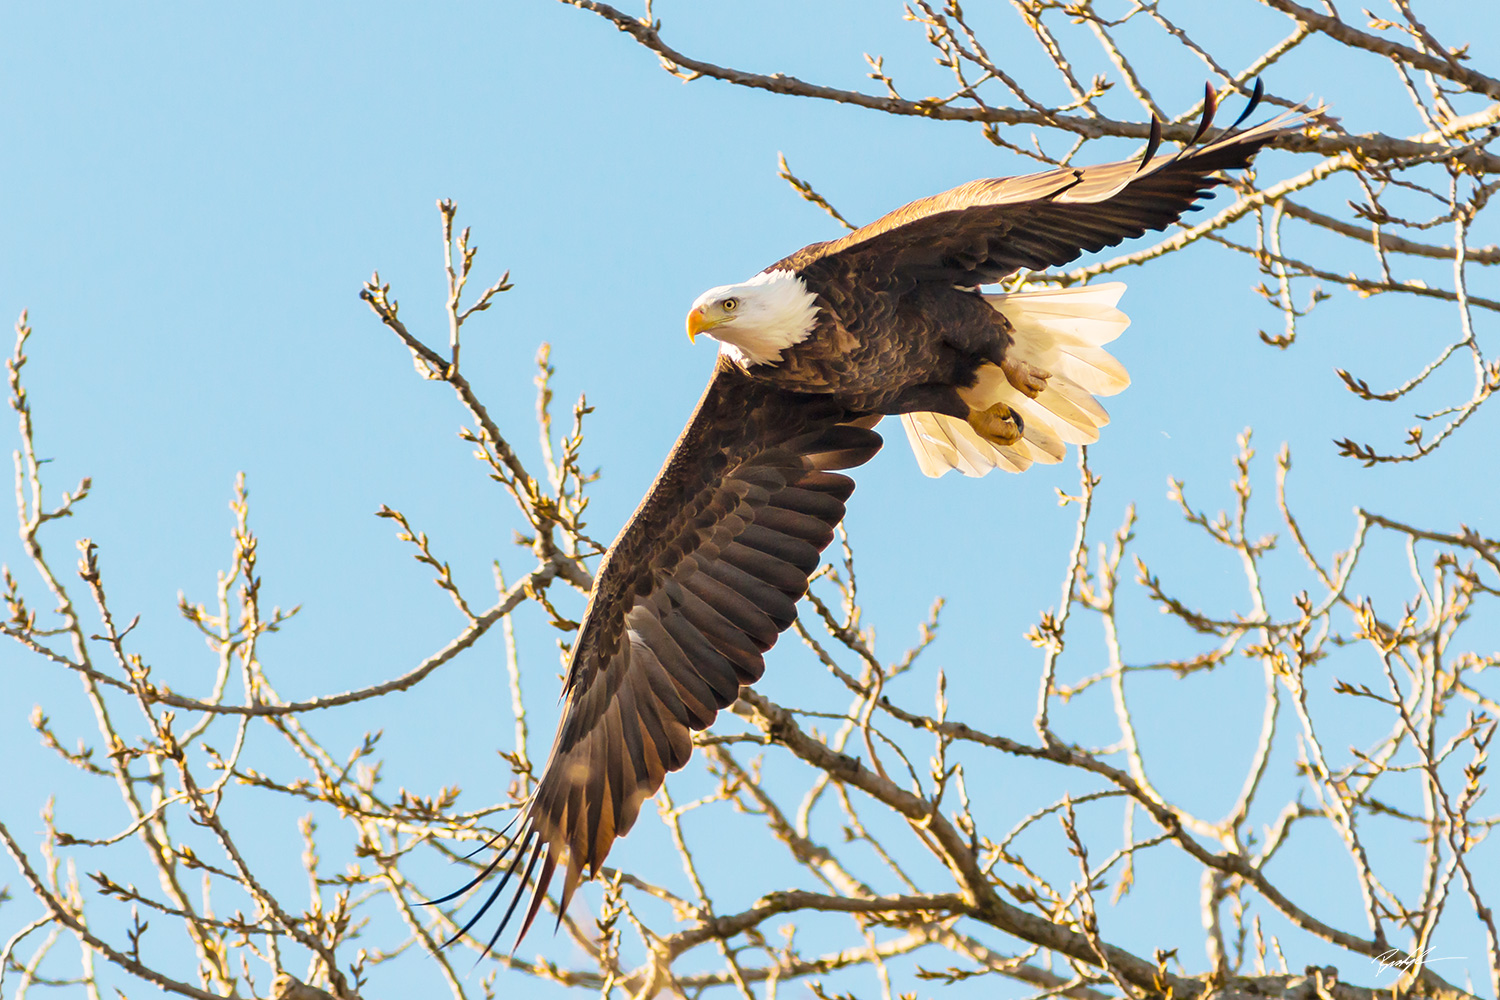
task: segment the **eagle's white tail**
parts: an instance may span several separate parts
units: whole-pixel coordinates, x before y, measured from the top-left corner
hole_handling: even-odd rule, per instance
[[[934,478],[954,468],[969,476],[981,476],[998,467],[1012,472],[1022,472],[1034,462],[1057,463],[1064,457],[1066,443],[1090,443],[1098,439],[1098,429],[1108,423],[1108,415],[1094,397],[1119,393],[1130,383],[1124,367],[1100,346],[1114,340],[1130,324],[1127,316],[1115,307],[1125,288],[1124,282],[1114,282],[1092,286],[983,296],[1012,324],[1015,339],[1008,356],[1050,373],[1045,389],[1033,400],[1013,387],[998,366],[985,365],[975,386],[961,392],[964,400],[978,410],[1002,401],[1023,416],[1023,438],[1012,445],[997,445],[979,436],[965,420],[930,412],[903,414],[902,421],[922,472]]]

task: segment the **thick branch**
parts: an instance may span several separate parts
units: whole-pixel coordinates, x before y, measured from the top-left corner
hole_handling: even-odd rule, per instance
[[[657,55],[671,72],[687,78],[710,77],[736,85],[783,95],[813,98],[852,105],[893,115],[952,121],[1057,128],[1088,140],[1109,136],[1147,140],[1151,134],[1150,123],[1116,121],[1102,116],[1081,117],[1048,111],[975,105],[957,105],[942,99],[909,100],[893,96],[879,96],[812,83],[781,73],[765,75],[722,66],[696,59],[669,46],[661,37],[657,25],[647,23],[598,0],[560,0],[599,15]],[[1439,142],[1424,143],[1383,134],[1349,135],[1327,132],[1314,138],[1296,131],[1278,136],[1270,145],[1297,151],[1313,151],[1330,157],[1353,152],[1368,160],[1392,160],[1452,155],[1449,147]],[[1500,157],[1477,148],[1458,153],[1456,158],[1478,173],[1500,173]],[[1167,141],[1188,142],[1196,132],[1196,125],[1165,123],[1160,132]]]

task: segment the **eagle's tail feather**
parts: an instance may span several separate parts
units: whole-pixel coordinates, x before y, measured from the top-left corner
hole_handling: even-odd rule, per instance
[[[1011,445],[998,445],[981,437],[965,420],[926,411],[903,415],[903,425],[923,473],[934,478],[953,468],[969,476],[981,476],[996,468],[1019,473],[1035,462],[1056,463],[1065,457],[1066,444],[1092,443],[1110,418],[1094,396],[1114,395],[1130,384],[1124,367],[1102,347],[1129,326],[1129,319],[1115,307],[1126,285],[1114,282],[1092,286],[984,296],[1012,324],[1015,341],[1007,355],[1050,374],[1044,390],[1033,400],[1013,387],[998,367],[985,366],[976,385],[963,393],[967,403],[979,410],[1001,401],[1019,413],[1025,423],[1022,439]]]

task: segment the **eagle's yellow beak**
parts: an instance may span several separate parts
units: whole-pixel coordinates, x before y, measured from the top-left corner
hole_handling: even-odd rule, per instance
[[[691,342],[695,342],[695,338],[708,327],[703,310],[699,306],[690,310],[686,321],[688,338]]]

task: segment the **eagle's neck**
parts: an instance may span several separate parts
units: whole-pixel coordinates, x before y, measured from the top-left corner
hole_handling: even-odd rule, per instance
[[[781,361],[785,350],[807,339],[816,325],[816,298],[799,275],[787,270],[769,270],[756,276],[743,284],[741,314],[732,329],[722,329],[720,352],[726,355],[742,369]]]

